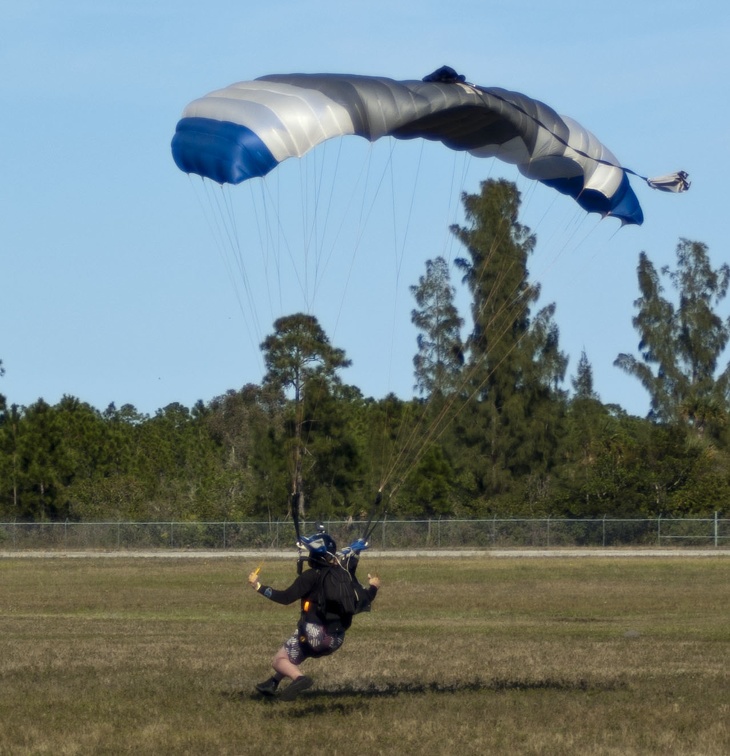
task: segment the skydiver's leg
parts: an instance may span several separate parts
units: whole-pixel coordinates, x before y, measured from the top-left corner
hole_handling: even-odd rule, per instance
[[[298,665],[291,661],[289,655],[286,645],[283,645],[272,660],[272,666],[275,671],[274,677],[279,681],[284,677],[288,677],[293,680],[301,676],[302,674],[299,669]]]
[[[313,680],[299,671],[299,666],[309,655],[303,646],[299,631],[287,641],[274,657],[272,665],[277,675],[291,678],[291,682],[280,695],[280,700],[285,701],[294,700],[300,692],[308,688],[313,684]]]
[[[330,637],[323,633],[323,628],[307,624],[306,629],[301,632],[299,628],[295,632],[278,651],[272,660],[272,664],[275,674],[268,680],[255,686],[258,692],[268,696],[276,695],[280,680],[286,677],[290,678],[291,682],[280,695],[280,700],[290,701],[295,699],[302,691],[312,686],[313,680],[300,672],[299,665],[312,654],[309,645],[315,636],[318,640]],[[314,655],[326,655],[333,652],[334,648],[327,648],[322,652]],[[335,646],[341,645],[342,639]]]
[[[298,666],[306,657],[299,639],[298,629],[278,651],[272,660],[272,666],[274,670],[274,675],[254,687],[260,693],[267,696],[276,696],[278,689],[279,683],[284,677],[288,677],[293,681],[304,677],[299,671]]]

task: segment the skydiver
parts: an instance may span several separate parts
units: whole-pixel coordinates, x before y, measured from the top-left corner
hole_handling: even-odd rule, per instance
[[[351,626],[352,615],[344,615],[335,620],[326,620],[321,614],[319,598],[321,589],[320,572],[323,565],[336,566],[338,562],[336,543],[328,534],[322,533],[321,544],[310,544],[309,569],[300,574],[286,590],[278,590],[260,583],[258,569],[248,575],[248,581],[255,591],[279,604],[288,605],[300,598],[302,610],[297,628],[272,659],[273,676],[255,686],[258,692],[266,696],[276,696],[280,681],[284,678],[289,678],[291,682],[280,695],[281,700],[293,700],[298,694],[312,685],[314,680],[300,672],[299,666],[308,658],[317,658],[332,654],[343,645],[346,630]],[[360,585],[355,576],[358,560],[357,553],[353,552],[347,558],[346,565],[355,585],[362,590],[362,608],[368,607],[375,598],[380,586],[380,580],[377,575],[368,575],[369,585],[367,589]]]

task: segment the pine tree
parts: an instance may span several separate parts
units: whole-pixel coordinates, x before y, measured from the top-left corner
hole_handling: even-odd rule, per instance
[[[574,391],[574,398],[579,399],[599,399],[594,390],[594,386],[592,366],[586,354],[585,350],[583,350],[578,364],[576,376],[571,379],[571,383]]]
[[[466,442],[474,448],[477,466],[473,471],[479,487],[487,496],[509,489],[514,476],[535,474],[544,475],[551,464],[558,430],[559,411],[562,404],[558,387],[564,377],[567,361],[559,349],[559,332],[553,320],[554,305],[543,307],[533,319],[529,309],[539,298],[539,287],[528,282],[527,259],[535,247],[536,239],[529,229],[518,222],[520,196],[514,184],[503,180],[482,182],[480,194],[463,196],[467,226],[452,226],[452,231],[467,249],[468,257],[456,260],[472,296],[473,329],[468,341],[469,358],[468,370],[480,417],[472,416],[462,424]]]
[[[291,393],[293,415],[291,440],[292,444],[292,492],[297,498],[300,519],[304,519],[303,456],[305,452],[303,430],[305,423],[305,389],[309,380],[318,379],[333,384],[339,383],[338,370],[351,364],[344,351],[331,345],[329,339],[314,316],[299,313],[277,319],[274,324],[274,333],[267,337],[261,345],[267,369],[263,384]]]
[[[687,423],[701,438],[708,430],[716,432],[727,423],[730,364],[716,376],[719,359],[730,339],[730,319],[723,320],[712,308],[725,298],[730,282],[730,265],[724,264],[717,269],[711,267],[707,245],[682,239],[677,246],[677,267],[672,271],[667,265],[660,271],[678,293],[677,305],[665,297],[660,275],[644,252],[639,256],[638,279],[641,296],[634,302],[638,312],[632,321],[640,336],[639,347],[641,358],[625,353],[618,356],[613,364],[640,380],[649,394],[651,402],[650,418],[658,421]]]
[[[458,388],[464,359],[460,332],[463,322],[454,304],[455,289],[450,282],[448,265],[442,256],[426,262],[426,274],[420,277],[418,285],[409,287],[418,307],[411,312],[411,321],[420,331],[417,338],[418,352],[414,358],[415,390],[422,395],[448,395]]]

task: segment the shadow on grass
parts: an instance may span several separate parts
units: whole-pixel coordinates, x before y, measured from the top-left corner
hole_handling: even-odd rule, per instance
[[[525,691],[606,692],[625,688],[627,684],[617,681],[593,681],[585,679],[570,680],[554,678],[532,679],[513,679],[496,678],[489,680],[478,680],[446,683],[435,681],[425,682],[377,683],[365,685],[356,684],[333,687],[327,690],[317,689],[305,691],[296,700],[296,706],[290,707],[276,696],[264,696],[252,690],[243,690],[239,685],[221,693],[230,700],[245,701],[249,700],[284,708],[280,709],[281,715],[300,717],[311,715],[337,713],[345,714],[360,710],[371,700],[397,697],[403,695],[414,696],[430,694],[450,694],[459,693]]]

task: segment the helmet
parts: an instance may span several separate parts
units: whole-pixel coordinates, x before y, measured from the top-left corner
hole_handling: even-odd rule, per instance
[[[311,556],[315,556],[324,557],[326,554],[335,555],[337,550],[336,544],[333,538],[325,532],[321,532],[308,537],[301,537],[301,543],[309,551]]]

